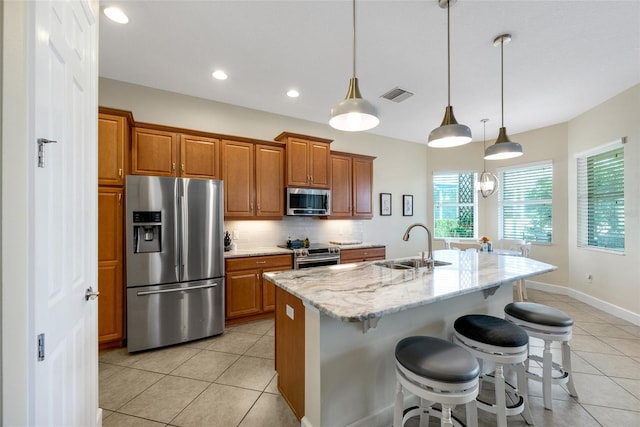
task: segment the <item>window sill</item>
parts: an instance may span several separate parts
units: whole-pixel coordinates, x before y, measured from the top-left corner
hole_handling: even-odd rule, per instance
[[[580,247],[580,246],[576,248],[588,251],[603,253],[612,255],[625,256],[625,252],[623,251],[618,251],[604,248],[585,246]]]

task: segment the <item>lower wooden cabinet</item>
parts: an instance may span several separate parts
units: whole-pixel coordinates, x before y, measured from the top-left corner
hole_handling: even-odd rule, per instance
[[[293,411],[299,421],[305,414],[305,308],[303,302],[298,298],[280,288],[276,288],[276,302],[275,325],[277,332],[275,339],[275,367],[278,374],[278,389]]]
[[[121,346],[125,337],[124,316],[124,290],[123,257],[124,246],[123,233],[123,217],[124,213],[123,188],[99,187],[98,192],[98,289],[100,293],[98,301],[98,336],[100,348],[104,348]]]
[[[262,274],[266,272],[288,270],[292,269],[292,254],[234,258],[225,259],[225,316],[227,323],[231,323],[271,316],[275,308],[275,286],[262,278]]]
[[[384,246],[380,247],[360,248],[354,249],[342,249],[340,253],[341,261],[340,259],[341,264],[348,263],[361,262],[379,260],[384,260],[386,257],[386,248]]]

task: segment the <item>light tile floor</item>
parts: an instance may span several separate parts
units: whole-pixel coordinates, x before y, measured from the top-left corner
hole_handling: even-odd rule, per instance
[[[278,427],[299,426],[299,423],[278,392],[274,367],[274,320],[263,320],[228,328],[224,335],[167,348],[132,354],[121,348],[100,353],[100,404],[104,411],[103,426],[108,427],[159,427],[164,426],[207,427],[257,427],[261,426]],[[640,327],[620,319],[566,296],[529,290],[529,300],[553,306],[566,312],[575,319],[574,334],[571,342],[574,380],[580,398],[571,398],[564,387],[553,386],[553,411],[544,410],[542,400],[542,386],[537,382],[529,381],[530,403],[535,425],[544,427],[575,426],[585,427],[598,426],[624,427],[640,426]],[[479,412],[479,427],[495,426],[495,419],[489,414]],[[508,426],[526,426],[524,420],[520,416],[508,418]],[[542,352],[542,344],[532,341],[532,351]],[[463,408],[455,410],[464,420]]]

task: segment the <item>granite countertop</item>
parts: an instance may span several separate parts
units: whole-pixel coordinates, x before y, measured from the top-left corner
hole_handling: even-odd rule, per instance
[[[336,243],[331,242],[328,244],[335,244],[335,245],[340,247],[341,250],[354,249],[360,249],[378,247],[386,247],[386,244],[375,243],[367,242],[350,243],[344,244],[347,242],[340,242],[336,241]]]
[[[224,258],[231,258],[269,255],[288,254],[292,254],[292,249],[283,248],[276,246],[269,246],[267,247],[260,247],[243,249],[239,249],[232,251],[228,251],[224,252]],[[350,244],[336,245],[343,249],[358,249],[376,247],[385,247],[385,244],[382,244],[363,242],[355,244]]]
[[[270,255],[289,254],[293,254],[291,249],[276,247],[278,246],[271,246],[269,247],[263,247],[244,249],[238,249],[230,251],[224,252],[224,258],[234,258],[241,257],[260,256]]]
[[[434,251],[434,259],[451,262],[451,265],[436,267],[432,272],[426,269],[396,270],[376,265],[379,261],[358,263],[280,272],[265,273],[264,277],[286,291],[298,297],[324,314],[343,321],[362,321],[465,294],[502,285],[555,270],[555,266],[527,258],[450,250]]]

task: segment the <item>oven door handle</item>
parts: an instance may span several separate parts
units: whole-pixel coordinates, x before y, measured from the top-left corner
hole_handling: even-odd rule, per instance
[[[154,294],[168,293],[186,291],[216,287],[217,283],[212,284],[207,284],[189,287],[165,289],[150,291],[141,291],[137,292],[137,296],[151,295]]]
[[[338,257],[332,256],[330,257],[326,257],[298,258],[294,261],[298,264],[307,264],[316,262],[333,261],[338,261],[341,259]]]

